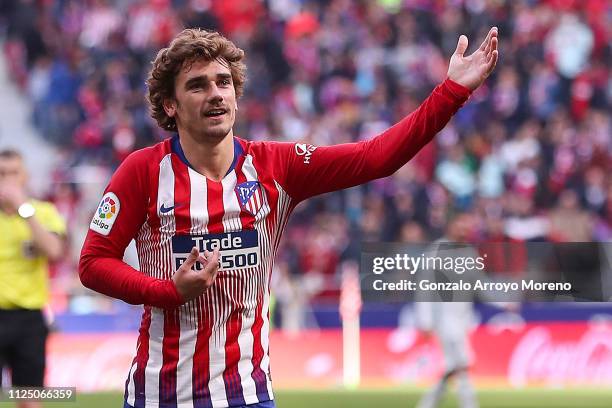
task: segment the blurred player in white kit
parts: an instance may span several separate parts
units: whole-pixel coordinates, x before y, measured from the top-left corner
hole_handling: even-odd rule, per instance
[[[474,325],[473,301],[459,301],[451,302],[440,299],[436,302],[426,300],[435,300],[436,292],[417,291],[416,314],[418,325],[426,336],[436,335],[442,349],[444,360],[444,371],[442,376],[431,390],[426,393],[418,403],[417,408],[433,408],[438,406],[444,395],[451,379],[456,379],[459,404],[460,408],[477,408],[478,404],[475,392],[469,377],[468,370],[473,361],[473,356],[469,341],[469,334]],[[472,216],[468,214],[460,214],[449,222],[446,236],[436,242],[468,242],[474,221]],[[447,279],[465,279],[472,280],[475,276],[467,276],[472,273],[467,271],[461,275],[450,273],[444,274]],[[461,251],[461,256],[479,256],[472,248],[453,250],[453,256],[458,256],[457,251]],[[422,271],[426,273],[432,273],[432,271]]]

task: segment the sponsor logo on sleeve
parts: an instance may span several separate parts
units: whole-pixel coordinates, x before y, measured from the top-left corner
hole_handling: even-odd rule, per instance
[[[260,263],[260,253],[258,235],[257,230],[244,230],[232,232],[215,234],[195,235],[175,235],[172,239],[172,245],[173,257],[175,272],[183,262],[185,262],[192,248],[196,246],[202,254],[205,250],[212,251],[218,247],[220,251],[220,266],[219,270],[228,271],[257,267]],[[196,270],[201,270],[205,267],[201,263],[196,262],[193,268]]]
[[[299,156],[303,156],[304,158],[303,160],[304,164],[309,164],[310,162],[311,157],[313,153],[316,149],[317,147],[313,145],[309,144],[296,143],[295,146],[295,150],[297,155]]]
[[[120,204],[119,200],[115,194],[111,192],[107,192],[103,197],[98,207],[90,224],[90,229],[105,236],[109,234],[120,211]]]

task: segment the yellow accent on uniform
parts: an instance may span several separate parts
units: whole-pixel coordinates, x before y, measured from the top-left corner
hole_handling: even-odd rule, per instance
[[[44,307],[48,300],[48,263],[46,257],[37,254],[32,244],[31,233],[27,220],[22,219],[18,214],[11,215],[0,211],[0,309],[13,309],[17,308],[40,309]],[[66,233],[66,224],[52,203],[31,200],[36,212],[34,216],[43,227],[49,231],[62,235]]]

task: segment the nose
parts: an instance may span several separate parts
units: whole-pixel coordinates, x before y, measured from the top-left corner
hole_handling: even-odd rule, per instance
[[[213,81],[211,84],[209,97],[209,101],[211,104],[218,103],[223,101],[223,97],[216,83]]]

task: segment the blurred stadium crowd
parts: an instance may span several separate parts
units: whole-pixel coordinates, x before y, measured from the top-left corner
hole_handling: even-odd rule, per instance
[[[147,114],[144,80],[154,54],[185,26],[219,30],[246,50],[248,70],[247,90],[241,102],[234,134],[248,139],[302,141],[320,146],[368,139],[412,111],[445,76],[448,60],[460,34],[467,34],[474,46],[492,25],[500,27],[501,59],[494,74],[428,147],[394,176],[360,187],[315,198],[297,208],[276,263],[279,299],[336,296],[338,271],[359,259],[359,241],[389,241],[422,242],[439,238],[453,214],[467,212],[473,216],[472,241],[604,241],[612,238],[612,180],[610,176],[612,85],[612,2],[605,0],[275,0],[260,1],[164,0],[7,0],[0,3],[5,52],[12,77],[33,104],[32,119],[42,136],[60,148],[64,160],[53,176],[51,195],[68,219],[73,230],[74,252],[63,274],[72,280],[81,237],[99,194],[87,199],[75,169],[92,168],[113,169],[132,151],[167,137]],[[72,295],[80,292],[77,281],[72,285],[60,285]]]

